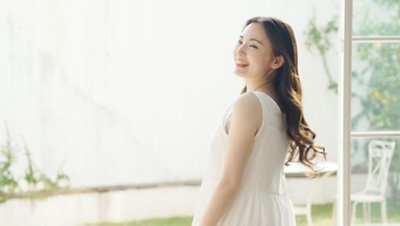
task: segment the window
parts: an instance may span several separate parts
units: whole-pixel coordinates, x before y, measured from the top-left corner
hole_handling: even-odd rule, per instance
[[[348,225],[352,222],[358,225],[367,222],[378,225],[385,225],[381,222],[386,222],[391,224],[400,222],[399,218],[400,198],[398,194],[400,190],[400,111],[400,29],[400,18],[398,14],[400,2],[392,0],[359,0],[349,1],[342,1],[342,21],[341,34],[343,43],[342,72],[342,83],[340,84],[341,126],[340,144],[343,150],[340,154],[339,159],[340,164],[338,190],[338,225]],[[379,203],[371,205],[370,210],[366,204],[366,215],[365,220],[362,211],[362,206],[358,207],[357,216],[354,222],[351,215],[352,208],[350,200],[356,197],[355,193],[359,192],[365,188],[368,171],[368,166],[372,164],[369,160],[368,145],[374,140],[396,143],[390,162],[388,176],[385,180],[386,186],[386,207],[381,212]],[[387,213],[387,221],[383,218]],[[372,212],[369,218],[368,212]]]

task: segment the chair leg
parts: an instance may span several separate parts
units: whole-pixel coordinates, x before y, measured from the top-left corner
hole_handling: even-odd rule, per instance
[[[306,216],[307,224],[309,226],[313,226],[312,218],[311,207],[312,206],[307,206]]]
[[[381,213],[382,223],[386,223],[387,221],[387,212],[386,207],[386,203],[385,199],[382,203],[381,201]]]
[[[332,220],[332,225],[334,226],[338,225],[336,223],[337,215],[336,204],[337,206],[336,201],[337,203],[336,198],[336,196],[333,202],[332,211],[332,216],[333,222]]]
[[[367,203],[367,208],[368,218],[368,222],[371,222],[371,203]]]
[[[364,223],[368,222],[367,221],[368,215],[367,207],[367,203],[363,203],[363,211]]]
[[[358,203],[356,202],[354,202],[352,208],[352,219],[351,220],[352,224],[355,222],[356,218],[356,207]]]

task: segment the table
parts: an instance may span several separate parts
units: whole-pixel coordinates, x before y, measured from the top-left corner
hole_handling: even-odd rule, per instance
[[[289,165],[284,167],[284,172],[287,178],[288,177],[306,177],[307,175],[308,174],[312,172],[308,167],[303,164],[299,162],[290,162]],[[338,164],[335,162],[320,162],[322,163],[318,163],[315,167],[317,174],[317,176],[320,176],[328,174],[331,175],[336,174],[336,173],[338,169]]]

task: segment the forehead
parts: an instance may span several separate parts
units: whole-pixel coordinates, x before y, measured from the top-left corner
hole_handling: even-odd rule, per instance
[[[262,24],[257,22],[254,22],[245,27],[245,29],[243,30],[241,35],[245,38],[249,38],[248,39],[252,38],[257,39],[264,43],[266,43],[268,42],[268,38],[266,33],[264,29]]]

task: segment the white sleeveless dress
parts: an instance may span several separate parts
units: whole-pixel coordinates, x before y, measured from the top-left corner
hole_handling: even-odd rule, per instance
[[[285,114],[283,114],[275,101],[265,93],[260,91],[251,91],[257,97],[261,104],[263,117],[261,126],[254,138],[252,149],[251,153],[242,176],[240,188],[229,208],[217,224],[219,226],[295,226],[296,224],[292,202],[288,196],[285,185],[284,165],[288,151],[290,141],[286,132],[286,127]],[[212,137],[210,145],[210,153],[206,170],[204,172],[200,190],[197,200],[192,226],[199,226],[201,219],[217,185],[219,177],[222,172],[222,166],[224,154],[227,148],[227,140],[228,136],[225,128],[226,122],[225,117],[217,128]],[[227,113],[231,113],[232,104]]]

